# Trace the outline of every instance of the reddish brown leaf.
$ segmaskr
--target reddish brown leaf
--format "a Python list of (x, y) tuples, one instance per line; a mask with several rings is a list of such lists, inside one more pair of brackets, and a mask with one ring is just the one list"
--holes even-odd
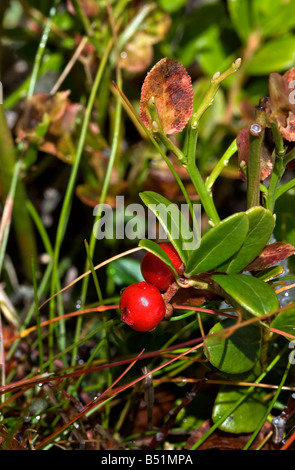
[(120, 56), (120, 66), (128, 71), (133, 73), (137, 73), (147, 69), (152, 62), (154, 53), (152, 45), (147, 41), (145, 34), (139, 32), (138, 34), (133, 37), (132, 41), (129, 42)]
[(295, 67), (293, 67), (290, 69), (283, 75), (284, 77), (287, 81), (289, 83), (294, 80), (295, 80)]
[[(249, 127), (241, 129), (241, 130), (237, 136), (237, 142), (239, 165), (239, 174), (241, 179), (245, 181), (246, 177), (244, 172), (242, 169), (242, 165), (245, 169), (247, 167), (249, 155)], [(262, 181), (266, 179), (271, 173), (273, 168), (273, 157), (268, 147), (263, 143), (261, 148), (260, 161), (260, 180)]]
[(160, 121), (164, 134), (172, 134), (181, 132), (185, 126), (192, 114), (193, 108), (193, 91), (190, 77), (182, 65), (178, 62), (169, 58), (164, 58), (159, 61), (151, 70), (146, 77), (142, 86), (140, 106), (140, 113), (142, 121), (149, 130), (152, 130), (152, 123), (148, 107), (151, 99), (154, 98)]
[[(79, 199), (86, 205), (91, 207), (95, 207), (96, 205), (100, 203), (102, 186), (92, 186), (88, 184), (81, 184), (76, 187), (76, 194)], [(105, 203), (112, 207), (116, 207), (116, 195), (120, 194), (121, 195), (125, 195), (127, 188), (127, 182), (123, 181), (115, 184), (111, 184), (109, 190), (108, 196), (106, 198)]]
[[(97, 15), (99, 11), (99, 7), (97, 4), (96, 0), (79, 0), (80, 5), (86, 16), (93, 17), (97, 16)], [(68, 10), (72, 15), (76, 15), (76, 12), (71, 1), (72, 0), (67, 0), (67, 6)]]
[[(241, 434), (237, 435), (229, 433), (223, 432), (217, 429), (205, 441), (197, 450), (208, 450), (212, 449), (221, 450), (242, 450), (251, 436), (251, 434)], [(188, 439), (185, 448), (188, 450), (209, 430), (213, 423), (210, 420), (206, 420), (199, 428), (192, 432), (192, 433)], [(266, 421), (260, 431), (256, 438), (250, 447), (250, 450), (254, 450), (263, 440), (272, 429), (272, 424)], [(262, 448), (264, 450), (272, 450), (272, 442), (268, 441)]]
[(291, 102), (290, 97), (291, 90), (289, 87), (289, 83), (294, 79), (294, 68), (287, 72), (283, 76), (277, 73), (271, 73), (269, 77), (269, 90), (272, 113), (272, 117), (275, 117), (277, 121), (279, 129), (284, 139), (290, 142), (295, 142), (295, 105)]
[(120, 66), (132, 73), (137, 73), (147, 69), (151, 64), (154, 56), (153, 45), (157, 43), (164, 38), (171, 24), (171, 20), (170, 16), (159, 9), (155, 8), (147, 17), (141, 26), (140, 30), (135, 33), (126, 45), (120, 55)]
[(205, 302), (212, 299), (215, 295), (205, 290), (198, 289), (192, 288), (194, 287), (190, 287), (188, 288), (180, 288), (177, 292), (173, 298), (173, 304), (178, 305), (182, 305), (199, 306), (203, 304)]
[[(183, 195), (174, 177), (164, 161), (154, 161), (149, 170), (148, 178), (143, 183), (143, 189), (153, 191), (159, 192), (168, 199), (172, 201), (183, 201)], [(172, 155), (170, 160), (185, 186), (186, 190), (189, 195), (191, 200), (199, 200), (199, 196), (196, 193), (195, 189), (188, 176), (187, 170), (180, 165), (178, 159)]]
[(258, 257), (253, 260), (244, 270), (251, 271), (259, 271), (267, 268), (276, 264), (285, 259), (289, 257), (295, 253), (295, 247), (291, 244), (280, 242), (275, 242), (265, 247)]
[[(79, 103), (72, 103), (68, 97), (71, 91), (62, 91), (53, 95), (49, 95), (45, 93), (36, 93), (31, 98), (24, 101), (24, 107), (23, 112), (16, 125), (16, 133), (18, 142), (22, 141), (28, 145), (33, 142), (40, 151), (54, 155), (63, 161), (70, 164), (73, 163), (76, 152), (76, 144), (78, 136), (80, 132), (80, 126), (78, 117), (84, 110), (83, 106)], [(101, 134), (99, 128), (95, 122), (89, 122), (85, 146), (85, 152), (90, 155), (98, 149), (106, 148), (107, 144)], [(44, 118), (47, 117), (46, 126), (41, 136), (38, 130), (39, 126), (44, 124)]]

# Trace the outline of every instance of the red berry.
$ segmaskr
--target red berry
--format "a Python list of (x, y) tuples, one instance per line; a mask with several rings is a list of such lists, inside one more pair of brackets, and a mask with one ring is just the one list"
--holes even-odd
[[(175, 279), (174, 275), (167, 265), (156, 256), (148, 251), (144, 256), (141, 263), (141, 271), (144, 278), (148, 282), (154, 285), (162, 291), (166, 291), (171, 284)], [(179, 275), (183, 273), (183, 265), (182, 261), (177, 252), (171, 243), (163, 243), (159, 245), (166, 253), (170, 259), (174, 267)]]
[(138, 283), (133, 284), (127, 287), (123, 292), (120, 299), (119, 306), (121, 313), (121, 320), (137, 331), (148, 331), (156, 327), (160, 321), (164, 319), (166, 308), (164, 301), (159, 290), (153, 285), (143, 281)]

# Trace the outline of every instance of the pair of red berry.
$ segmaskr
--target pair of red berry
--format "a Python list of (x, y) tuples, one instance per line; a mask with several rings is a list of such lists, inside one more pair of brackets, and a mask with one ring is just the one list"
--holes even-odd
[[(137, 331), (148, 331), (156, 327), (160, 321), (164, 318), (166, 310), (166, 306), (160, 291), (165, 292), (175, 279), (174, 275), (167, 265), (156, 256), (149, 252), (143, 257), (141, 264), (141, 271), (145, 281), (133, 284), (127, 287), (122, 293), (119, 305), (121, 313), (121, 320)], [(183, 270), (183, 264), (181, 259), (172, 244), (163, 242), (160, 246), (168, 256), (177, 272), (180, 276)]]

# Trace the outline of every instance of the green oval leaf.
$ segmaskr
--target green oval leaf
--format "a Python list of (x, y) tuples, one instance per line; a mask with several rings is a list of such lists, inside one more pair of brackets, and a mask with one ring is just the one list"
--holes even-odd
[(173, 273), (176, 279), (179, 277), (177, 272), (172, 263), (170, 259), (164, 250), (155, 242), (151, 240), (145, 239), (144, 239), (139, 242), (139, 246), (143, 247), (144, 248), (148, 251), (152, 253), (163, 261), (169, 268)]
[(249, 62), (246, 68), (246, 73), (250, 75), (267, 75), (274, 71), (280, 72), (286, 70), (294, 65), (295, 57), (295, 35), (288, 34), (283, 36), (270, 40), (264, 45), (259, 48), (257, 52)]
[(132, 258), (125, 257), (127, 258), (121, 258), (114, 261), (107, 265), (106, 269), (108, 277), (112, 279), (115, 284), (121, 286), (127, 285), (142, 281), (142, 278), (140, 266), (140, 262)]
[(253, 13), (256, 17), (258, 29), (262, 34), (265, 37), (272, 35), (276, 35), (282, 34), (293, 28), (295, 24), (295, 4), (293, 1), (277, 0), (256, 0), (253, 5)]
[[(248, 325), (237, 330), (226, 339), (222, 339), (222, 335), (217, 335), (210, 338), (210, 335), (207, 339), (206, 342), (208, 353), (208, 358), (211, 364), (222, 372), (232, 374), (239, 374), (248, 371), (253, 368), (255, 364), (259, 361), (261, 350), (261, 329), (254, 325)], [(217, 323), (209, 330), (209, 335), (218, 332), (235, 324), (235, 321), (231, 319), (227, 319)]]
[[(292, 335), (295, 336), (295, 308), (290, 308), (290, 309), (280, 312), (277, 316), (272, 322), (270, 326), (276, 329)], [(287, 337), (288, 341), (289, 340), (291, 339)]]
[(194, 235), (185, 216), (181, 212), (176, 205), (158, 193), (151, 191), (146, 191), (139, 194), (142, 200), (151, 211), (155, 214), (166, 233), (168, 238), (178, 253), (180, 257), (184, 262), (187, 260), (189, 251), (186, 249), (186, 245), (194, 240)]
[[(268, 242), (273, 231), (275, 222), (272, 212), (262, 207), (253, 207), (246, 212), (249, 220), (249, 229), (244, 242), (238, 253), (234, 255), (233, 259), (224, 267), (224, 271), (230, 274), (236, 274), (240, 272), (251, 262), (256, 258)], [(223, 272), (222, 267), (216, 269)]]
[(276, 294), (270, 285), (254, 277), (243, 274), (237, 274), (235, 275), (215, 275), (211, 277), (228, 295), (232, 303), (242, 307), (249, 314), (257, 316), (266, 314), (279, 308), (279, 304), (278, 299)]
[[(295, 199), (295, 190), (291, 189), (286, 193), (281, 196), (276, 202), (275, 208), (276, 216), (276, 225), (274, 231), (274, 235), (277, 240), (284, 242), (289, 243), (295, 246), (295, 219), (294, 215)], [(288, 259), (288, 267), (293, 273), (295, 270), (295, 255), (294, 255)]]
[(263, 270), (259, 272), (254, 274), (256, 278), (266, 282), (282, 274), (284, 270), (283, 266), (278, 265), (278, 266), (271, 267)]
[(202, 237), (200, 247), (195, 250), (188, 261), (186, 269), (186, 274), (189, 276), (208, 271), (215, 268), (228, 259), (239, 250), (245, 239), (248, 230), (249, 224), (247, 215), (243, 212), (240, 212), (231, 216), (224, 220), (214, 227)]
[[(225, 420), (218, 428), (223, 431), (237, 434), (244, 433), (250, 433), (254, 431), (259, 424), (265, 413), (267, 408), (266, 404), (262, 401), (260, 393), (256, 391), (249, 395)], [(212, 418), (214, 423), (219, 419), (239, 400), (245, 395), (246, 391), (241, 388), (231, 387), (222, 387), (217, 395), (213, 409)]]
[(246, 43), (249, 36), (252, 30), (251, 11), (251, 3), (247, 0), (228, 0), (228, 7), (231, 19), (237, 33), (243, 42)]

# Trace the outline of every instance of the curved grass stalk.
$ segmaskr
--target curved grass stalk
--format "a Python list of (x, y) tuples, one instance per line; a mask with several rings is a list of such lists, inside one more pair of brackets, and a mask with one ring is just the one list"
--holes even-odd
[[(112, 172), (119, 146), (119, 141), (122, 107), (121, 100), (117, 97), (113, 138), (112, 147), (108, 165), (101, 193), (100, 201), (94, 224), (96, 224), (100, 219), (103, 205), (106, 199)], [(116, 56), (116, 78), (121, 87), (122, 81), (121, 69), (119, 63), (119, 55), (117, 41), (116, 26), (114, 21), (112, 8), (108, 0), (107, 3), (107, 7), (112, 36), (113, 43)], [(102, 300), (101, 297), (99, 284), (95, 272), (92, 260), (96, 244), (96, 239), (93, 229), (92, 231), (89, 246), (87, 249), (87, 256), (88, 262), (86, 265), (86, 269), (90, 267), (96, 287), (99, 299)], [(81, 305), (83, 309), (85, 304), (88, 285), (88, 277), (85, 277), (83, 281), (81, 293)], [(80, 336), (82, 325), (82, 317), (78, 317), (74, 338), (76, 342)], [(108, 329), (107, 326), (104, 330), (104, 339), (106, 356), (110, 358), (108, 335)], [(72, 355), (72, 364), (74, 364), (76, 360), (77, 354), (76, 350), (74, 348)], [(110, 385), (112, 378), (111, 371), (108, 371), (108, 382)], [(103, 322), (106, 327), (107, 325), (106, 316), (103, 314)]]
[(30, 80), (29, 89), (28, 88), (27, 98), (31, 98), (34, 92), (42, 60), (45, 50), (46, 45), (49, 35), (51, 29), (52, 21), (56, 13), (56, 10), (60, 0), (55, 0), (53, 5), (50, 9), (49, 13), (49, 17), (47, 18), (46, 22), (36, 54), (32, 72)]
[[(56, 238), (54, 249), (53, 268), (51, 287), (51, 298), (53, 299), (58, 283), (58, 264), (61, 245), (63, 241), (70, 214), (72, 199), (78, 171), (82, 155), (88, 127), (89, 122), (95, 99), (108, 58), (110, 51), (113, 46), (113, 39), (111, 38), (107, 45), (96, 74), (92, 89), (89, 98), (85, 114), (82, 125), (80, 137), (75, 157), (66, 191), (57, 229)], [(53, 329), (50, 327), (49, 338), (49, 356), (53, 357), (54, 342), (53, 335)], [(53, 318), (55, 314), (54, 309), (55, 303), (51, 301), (50, 308), (50, 318)]]
[(13, 174), (11, 182), (11, 186), (7, 196), (1, 220), (0, 229), (0, 276), (1, 274), (9, 235), (11, 224), (12, 214), (17, 184), (20, 172), (22, 160), (18, 160), (14, 167)]

